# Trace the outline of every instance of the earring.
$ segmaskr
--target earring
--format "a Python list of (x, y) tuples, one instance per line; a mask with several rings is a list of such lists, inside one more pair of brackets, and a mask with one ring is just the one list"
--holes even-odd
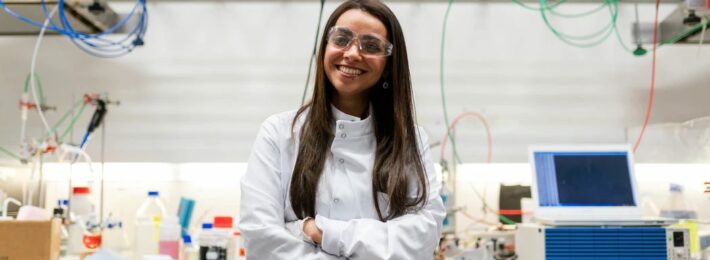
[(384, 83), (383, 81), (382, 88), (384, 89), (388, 89), (389, 87), (389, 85), (387, 81), (385, 81)]

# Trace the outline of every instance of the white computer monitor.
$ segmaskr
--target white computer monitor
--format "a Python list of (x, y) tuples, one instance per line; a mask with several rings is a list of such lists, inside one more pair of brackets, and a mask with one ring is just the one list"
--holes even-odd
[(638, 220), (642, 218), (642, 213), (638, 205), (637, 187), (634, 175), (633, 156), (628, 145), (567, 145), (563, 146), (535, 146), (530, 148), (530, 161), (533, 173), (532, 194), (537, 207), (533, 216), (537, 219), (552, 221), (588, 221), (625, 220)]

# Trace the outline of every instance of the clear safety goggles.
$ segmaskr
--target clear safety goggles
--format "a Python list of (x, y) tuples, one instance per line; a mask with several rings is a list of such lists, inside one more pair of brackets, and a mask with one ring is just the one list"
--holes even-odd
[(361, 54), (368, 56), (374, 56), (378, 57), (383, 56), (390, 56), (392, 53), (393, 45), (386, 40), (375, 35), (369, 34), (358, 35), (347, 28), (334, 26), (328, 31), (328, 43), (334, 47), (343, 50), (347, 50), (356, 38), (358, 41), (358, 47)]

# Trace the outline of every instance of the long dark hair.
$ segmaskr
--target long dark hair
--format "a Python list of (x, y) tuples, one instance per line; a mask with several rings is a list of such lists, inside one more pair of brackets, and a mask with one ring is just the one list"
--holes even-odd
[[(326, 30), (334, 26), (338, 18), (348, 10), (358, 9), (368, 13), (379, 19), (385, 26), (388, 32), (388, 39), (393, 45), (393, 53), (389, 57), (381, 79), (369, 91), (369, 97), (372, 107), (373, 126), (377, 144), (373, 172), (372, 184), (374, 203), (379, 217), (382, 221), (400, 216), (409, 212), (418, 210), (425, 205), (427, 194), (426, 176), (419, 151), (414, 119), (415, 117), (409, 68), (405, 42), (401, 27), (395, 15), (387, 6), (376, 0), (356, 0), (343, 3), (332, 13), (325, 26)], [(305, 121), (301, 130), (297, 157), (290, 185), (290, 201), (295, 214), (300, 218), (315, 217), (315, 208), (317, 188), (334, 135), (331, 105), (333, 95), (336, 90), (326, 76), (324, 68), (324, 58), (327, 42), (327, 34), (322, 34), (317, 59), (316, 79), (312, 99), (298, 111), (292, 125), (294, 129), (299, 117), (306, 111)], [(389, 215), (383, 216), (379, 205), (377, 192), (385, 192), (389, 197)], [(414, 177), (418, 190), (415, 198), (408, 197), (408, 184)], [(387, 89), (380, 87), (384, 80), (392, 85)]]

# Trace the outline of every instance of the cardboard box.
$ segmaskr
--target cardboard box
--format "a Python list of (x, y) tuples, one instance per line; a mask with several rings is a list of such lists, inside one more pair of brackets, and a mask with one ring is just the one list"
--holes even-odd
[(13, 220), (5, 221), (0, 221), (0, 260), (58, 260), (60, 251), (60, 226), (61, 224), (59, 219), (55, 219), (50, 221), (17, 221)]

